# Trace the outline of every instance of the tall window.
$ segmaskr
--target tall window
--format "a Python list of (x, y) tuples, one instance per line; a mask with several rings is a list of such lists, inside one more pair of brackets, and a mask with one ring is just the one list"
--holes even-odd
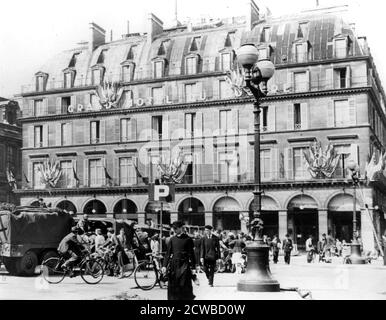
[(220, 80), (219, 83), (219, 91), (220, 99), (229, 99), (234, 97), (234, 95), (230, 85), (224, 80)]
[(132, 158), (126, 157), (128, 158), (120, 158), (119, 161), (119, 177), (120, 185), (123, 186), (135, 185), (137, 182), (136, 172), (134, 167)]
[(92, 144), (96, 144), (100, 142), (100, 122), (98, 121), (92, 121), (90, 124), (90, 143)]
[(308, 59), (305, 58), (307, 57), (306, 46), (302, 43), (300, 44), (296, 44), (295, 49), (296, 58), (296, 62), (304, 62)]
[(186, 74), (190, 75), (192, 74), (196, 74), (197, 72), (197, 57), (190, 57), (186, 59)]
[(162, 139), (162, 116), (153, 116), (152, 119), (152, 124), (153, 140), (158, 140)]
[(103, 79), (102, 78), (102, 70), (98, 68), (92, 71), (92, 79), (93, 85), (99, 85), (101, 84)]
[(17, 160), (17, 155), (15, 147), (9, 145), (7, 146), (6, 159), (6, 163), (7, 167), (17, 167), (18, 165)]
[(297, 130), (301, 130), (302, 126), (301, 119), (301, 104), (297, 103), (298, 104), (294, 104), (294, 129)]
[(335, 83), (334, 87), (337, 89), (339, 89), (346, 88), (347, 74), (347, 68), (337, 68), (339, 69), (334, 69), (334, 75)]
[(37, 76), (36, 79), (36, 91), (43, 91), (45, 90), (44, 85), (45, 85), (45, 81), (44, 76)]
[(305, 72), (298, 72), (294, 73), (295, 91), (296, 92), (303, 92), (307, 91), (308, 84), (307, 77), (307, 73)]
[(40, 172), (39, 167), (44, 163), (40, 162), (37, 162), (33, 163), (33, 188), (36, 189), (44, 189), (45, 187), (45, 185), (42, 178), (43, 178), (41, 171)]
[(102, 165), (102, 160), (100, 159), (90, 159), (89, 162), (89, 183), (90, 187), (94, 187), (103, 185), (104, 181), (104, 169)]
[(164, 66), (164, 62), (162, 61), (158, 61), (154, 62), (154, 78), (159, 78), (163, 77)]
[(337, 100), (339, 101), (334, 101), (335, 125), (337, 127), (346, 126), (350, 124), (349, 109), (349, 101), (347, 100)]
[(336, 151), (340, 156), (339, 162), (335, 171), (334, 176), (334, 177), (339, 178), (345, 178), (347, 175), (347, 169), (348, 159), (350, 155), (351, 151), (350, 149), (351, 145), (340, 145), (338, 146), (334, 146)]
[(72, 88), (73, 86), (73, 73), (71, 72), (65, 72), (64, 75), (64, 88)]
[(228, 132), (232, 129), (232, 114), (231, 110), (221, 110), (220, 113), (220, 133), (225, 135)]
[(347, 56), (348, 49), (347, 47), (347, 43), (346, 39), (339, 39), (335, 40), (335, 57), (338, 58), (346, 58)]
[(121, 142), (123, 142), (132, 141), (136, 139), (136, 134), (135, 136), (136, 130), (135, 123), (132, 119), (126, 118), (128, 119), (121, 119)]
[(197, 100), (197, 91), (195, 82), (194, 84), (186, 84), (185, 87), (185, 94), (186, 102), (193, 102)]
[(91, 94), (90, 97), (90, 103), (93, 109), (97, 109), (101, 108), (101, 104), (100, 104), (98, 96), (95, 94)]
[(307, 175), (307, 165), (304, 157), (304, 153), (306, 150), (306, 148), (294, 148), (293, 151), (293, 159), (294, 171), (294, 175), (295, 179), (302, 179), (306, 177)]
[(125, 65), (123, 66), (122, 67), (122, 78), (123, 82), (128, 82), (132, 81), (132, 76), (133, 66), (131, 65)]
[(159, 87), (155, 88), (152, 88), (152, 96), (153, 104), (155, 105), (159, 105), (163, 104), (164, 100), (164, 92), (163, 87)]
[(34, 129), (34, 147), (37, 148), (43, 147), (43, 126), (39, 125), (41, 126), (35, 126)]
[(220, 183), (228, 183), (237, 182), (238, 180), (238, 159), (237, 154), (233, 153), (220, 153), (219, 156), (219, 179)]
[(62, 97), (61, 99), (61, 103), (62, 113), (68, 113), (68, 108), (71, 104), (71, 97)]
[(188, 138), (193, 137), (194, 135), (195, 120), (196, 114), (194, 113), (186, 113), (185, 116), (185, 137)]
[(72, 144), (72, 139), (71, 124), (69, 123), (64, 123), (62, 124), (61, 125), (61, 138), (62, 146), (67, 146)]
[(71, 187), (74, 185), (74, 180), (73, 165), (71, 160), (67, 160), (65, 161), (61, 161), (60, 164), (62, 173), (61, 178), (60, 185), (62, 188), (66, 188)]
[(229, 53), (222, 53), (221, 56), (221, 70), (223, 71), (227, 71), (231, 69), (231, 53), (227, 52)]
[(267, 180), (271, 178), (272, 174), (271, 169), (271, 150), (267, 149), (265, 150), (261, 150), (260, 154), (261, 162), (261, 171), (262, 179), (263, 179)]
[(42, 116), (47, 115), (47, 111), (43, 102), (43, 99), (38, 99), (40, 100), (34, 100), (34, 116), (39, 117), (37, 116)]

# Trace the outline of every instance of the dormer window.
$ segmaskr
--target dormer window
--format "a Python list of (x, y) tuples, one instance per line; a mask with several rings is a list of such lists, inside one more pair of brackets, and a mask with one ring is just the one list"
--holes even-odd
[(97, 65), (92, 68), (92, 84), (96, 86), (102, 84), (104, 76), (105, 68)]
[(137, 46), (136, 45), (132, 45), (134, 46), (131, 46), (129, 52), (128, 52), (126, 60), (134, 60), (136, 55)]
[(191, 52), (198, 51), (200, 47), (201, 39), (201, 37), (194, 37), (191, 44), (190, 49)]
[(198, 73), (199, 57), (198, 55), (194, 54), (187, 56), (185, 60), (186, 63), (185, 72), (188, 75), (196, 74)]
[(129, 82), (133, 80), (134, 78), (134, 74), (135, 64), (132, 62), (126, 62), (122, 63), (122, 81), (125, 82)]
[(298, 27), (297, 38), (305, 38), (307, 36), (308, 30), (308, 22), (301, 22)]
[(269, 42), (270, 40), (270, 27), (264, 27), (261, 33), (260, 40), (260, 42)]
[(293, 54), (295, 62), (299, 63), (306, 62), (309, 60), (309, 55), (311, 47), (310, 43), (307, 41), (298, 41), (293, 44)]
[(233, 66), (234, 56), (234, 51), (230, 49), (226, 48), (221, 50), (220, 51), (220, 56), (219, 58), (220, 70), (225, 72), (231, 70)]
[(347, 36), (340, 36), (335, 39), (334, 40), (334, 57), (337, 58), (345, 58), (349, 55), (351, 47), (351, 39)]
[(79, 51), (78, 53), (74, 53), (72, 57), (68, 66), (68, 68), (74, 68), (76, 65), (77, 60), (79, 55), (80, 55)]
[(35, 74), (36, 80), (36, 91), (41, 92), (41, 91), (45, 91), (46, 89), (47, 82), (48, 78), (48, 74), (42, 72), (38, 72), (40, 73)]
[(103, 49), (100, 53), (97, 61), (97, 64), (104, 64), (106, 55), (107, 49)]
[(74, 69), (70, 68), (68, 68), (63, 71), (64, 77), (64, 88), (71, 88), (74, 86), (75, 74), (76, 74)]
[(159, 48), (158, 53), (157, 55), (160, 56), (166, 55), (166, 54), (169, 44), (170, 41), (168, 40), (163, 40)]
[(157, 79), (157, 78), (161, 78), (165, 76), (166, 72), (165, 73), (166, 64), (166, 60), (162, 58), (155, 58), (157, 59), (153, 60), (153, 77)]
[(228, 33), (225, 41), (224, 47), (233, 47), (233, 45), (235, 38), (235, 31), (232, 31)]

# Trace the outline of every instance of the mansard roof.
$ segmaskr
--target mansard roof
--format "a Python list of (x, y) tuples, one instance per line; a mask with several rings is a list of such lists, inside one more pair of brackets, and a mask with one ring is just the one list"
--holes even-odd
[[(257, 45), (261, 44), (261, 34), (264, 28), (270, 27), (270, 37), (266, 43), (272, 47), (273, 51), (272, 60), (277, 65), (291, 64), (292, 48), (297, 41), (308, 41), (312, 49), (308, 62), (333, 59), (333, 41), (336, 36), (344, 35), (350, 38), (352, 47), (350, 55), (355, 56), (367, 54), (359, 46), (356, 38), (351, 28), (342, 19), (337, 13), (304, 12), (304, 13), (275, 18), (269, 17), (255, 25), (251, 31), (246, 31), (245, 24), (238, 22), (234, 24), (219, 24), (208, 29), (199, 28), (191, 30), (186, 27), (181, 27), (165, 30), (150, 43), (147, 39), (146, 34), (135, 34), (126, 38), (101, 45), (92, 52), (84, 45), (80, 47), (62, 52), (54, 57), (38, 70), (49, 75), (49, 81), (58, 82), (58, 88), (63, 80), (63, 70), (68, 68), (74, 53), (79, 53), (74, 68), (76, 75), (75, 85), (91, 85), (91, 68), (97, 64), (98, 58), (104, 49), (104, 65), (106, 78), (113, 81), (120, 81), (122, 62), (126, 61), (131, 47), (136, 46), (136, 54), (132, 61), (135, 65), (134, 80), (148, 79), (152, 77), (152, 59), (158, 57), (158, 53), (162, 51), (162, 56), (168, 63), (168, 76), (180, 75), (184, 73), (185, 58), (190, 52), (193, 37), (200, 37), (199, 46), (195, 52), (201, 57), (202, 73), (219, 71), (219, 55), (222, 49), (229, 48), (229, 42), (232, 38), (231, 48), (236, 49), (242, 44), (251, 42)], [(299, 23), (307, 23), (307, 32), (302, 37), (298, 38)], [(164, 42), (168, 41), (167, 46), (160, 50)]]

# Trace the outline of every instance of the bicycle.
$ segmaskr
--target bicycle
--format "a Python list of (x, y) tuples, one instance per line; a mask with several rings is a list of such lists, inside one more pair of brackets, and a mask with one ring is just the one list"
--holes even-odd
[(162, 273), (161, 268), (162, 264), (161, 263), (162, 255), (156, 255), (152, 253), (149, 253), (145, 255), (150, 258), (139, 263), (134, 272), (134, 278), (135, 282), (140, 289), (145, 290), (149, 290), (153, 289), (156, 285), (158, 283), (161, 289), (168, 287), (166, 284), (167, 280), (166, 276)]
[[(84, 254), (80, 261), (72, 266), (71, 268), (63, 268), (63, 265), (67, 259), (62, 255), (58, 257), (53, 257), (43, 261), (41, 269), (41, 273), (43, 277), (48, 283), (53, 284), (57, 284), (63, 281), (66, 276), (71, 274), (75, 274), (75, 271), (79, 272), (82, 279), (88, 284), (97, 284), (102, 280), (104, 275), (104, 271), (103, 267), (100, 262), (93, 258), (88, 250), (83, 251)], [(78, 271), (74, 269), (78, 267)]]

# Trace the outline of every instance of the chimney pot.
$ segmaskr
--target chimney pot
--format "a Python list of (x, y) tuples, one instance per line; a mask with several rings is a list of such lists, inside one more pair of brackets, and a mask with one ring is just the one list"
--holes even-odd
[(102, 28), (96, 24), (92, 22), (91, 24), (90, 22), (90, 30), (89, 49), (90, 51), (94, 51), (98, 46), (105, 44), (106, 40), (106, 31)]
[(162, 33), (163, 31), (163, 22), (158, 17), (151, 13), (150, 13), (148, 17), (148, 26), (147, 35), (148, 41), (152, 42), (156, 36)]

